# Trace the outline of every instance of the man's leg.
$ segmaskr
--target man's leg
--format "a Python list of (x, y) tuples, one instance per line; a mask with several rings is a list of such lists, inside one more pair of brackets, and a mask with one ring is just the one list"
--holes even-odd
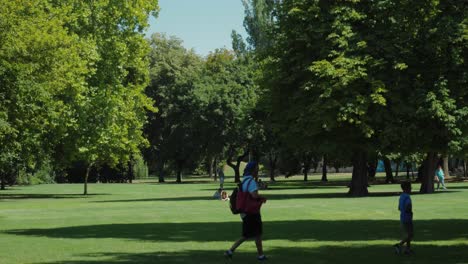
[(238, 247), (248, 238), (244, 237), (241, 237), (234, 243), (230, 249), (224, 252), (225, 257), (230, 258), (232, 258), (233, 253), (237, 248)]
[(256, 235), (255, 242), (257, 249), (258, 256), (262, 256), (263, 254), (263, 250), (262, 239), (261, 235), (257, 236)]
[(243, 242), (247, 240), (247, 238), (246, 237), (242, 237), (240, 238), (234, 243), (230, 249), (231, 252), (234, 252)]

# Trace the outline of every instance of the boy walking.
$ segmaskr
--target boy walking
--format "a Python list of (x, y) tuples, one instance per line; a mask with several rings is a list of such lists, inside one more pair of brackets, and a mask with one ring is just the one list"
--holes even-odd
[(400, 221), (403, 233), (403, 239), (398, 243), (394, 245), (395, 250), (397, 254), (401, 254), (403, 245), (406, 243), (406, 247), (404, 251), (405, 254), (409, 254), (412, 253), (411, 248), (411, 242), (413, 238), (413, 219), (412, 204), (410, 195), (411, 191), (411, 182), (404, 182), (400, 184), (403, 192), (400, 196), (399, 200), (399, 204), (398, 208), (400, 212)]

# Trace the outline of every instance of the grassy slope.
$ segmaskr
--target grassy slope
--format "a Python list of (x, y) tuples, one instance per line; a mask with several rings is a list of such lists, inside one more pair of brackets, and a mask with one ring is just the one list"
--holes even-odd
[[(17, 187), (0, 193), (0, 263), (64, 263), (73, 264), (96, 263), (225, 263), (221, 253), (238, 237), (240, 230), (239, 217), (229, 213), (227, 202), (215, 201), (210, 198), (216, 187), (216, 183), (201, 182), (196, 184), (96, 184), (90, 185), (91, 196), (85, 198), (79, 195), (82, 191), (82, 185), (45, 185), (26, 187)], [(270, 258), (269, 263), (425, 263), (468, 263), (468, 183), (449, 184), (450, 191), (431, 195), (413, 195), (415, 217), (415, 255), (408, 257), (394, 255), (391, 246), (399, 238), (399, 229), (397, 205), (399, 185), (373, 185), (370, 189), (374, 197), (360, 198), (348, 198), (343, 195), (348, 189), (338, 186), (318, 186), (318, 176), (313, 176), (313, 181), (306, 184), (298, 180), (279, 182), (262, 193), (270, 199), (263, 209), (265, 250)], [(235, 255), (232, 263), (256, 263), (254, 242), (246, 242)]]

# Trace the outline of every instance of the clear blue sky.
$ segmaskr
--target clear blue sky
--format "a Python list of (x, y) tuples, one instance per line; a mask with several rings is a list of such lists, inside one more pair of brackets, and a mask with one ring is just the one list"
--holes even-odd
[(159, 0), (160, 10), (158, 18), (150, 20), (150, 27), (147, 33), (148, 36), (155, 32), (162, 32), (168, 35), (177, 37), (183, 40), (185, 48), (194, 48), (196, 52), (201, 55), (205, 55), (217, 48), (225, 47), (231, 50), (231, 32), (233, 29), (242, 34), (245, 39), (246, 33), (243, 27), (244, 9), (241, 0)]

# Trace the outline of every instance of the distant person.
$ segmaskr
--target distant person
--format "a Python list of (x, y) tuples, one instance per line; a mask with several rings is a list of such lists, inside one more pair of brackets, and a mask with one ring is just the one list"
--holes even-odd
[(413, 238), (414, 229), (413, 226), (413, 218), (412, 203), (410, 195), (411, 191), (411, 182), (404, 182), (400, 184), (403, 192), (400, 196), (399, 200), (399, 204), (398, 208), (400, 212), (400, 220), (401, 226), (403, 233), (403, 239), (398, 243), (394, 245), (395, 250), (397, 254), (401, 254), (403, 245), (406, 244), (406, 247), (404, 251), (405, 254), (409, 254), (412, 253), (411, 248), (411, 242)]
[(436, 171), (437, 190), (439, 190), (440, 186), (441, 183), (443, 188), (445, 190), (447, 189), (445, 185), (444, 180), (445, 176), (443, 171), (442, 166), (439, 165)]
[(230, 200), (229, 196), (225, 190), (224, 189), (221, 193), (221, 200), (225, 201), (229, 201)]
[(222, 189), (224, 188), (223, 184), (224, 185), (225, 176), (223, 170), (223, 168), (221, 167), (219, 168), (218, 169), (218, 173), (220, 185), (220, 188)]
[(219, 189), (218, 188), (214, 194), (213, 193), (213, 198), (219, 200), (221, 199), (223, 190), (224, 189), (220, 188)]
[[(260, 212), (252, 214), (248, 213), (247, 214), (241, 213), (242, 223), (242, 235), (232, 246), (229, 250), (225, 251), (224, 255), (229, 258), (231, 258), (235, 250), (246, 240), (251, 238), (255, 238), (255, 242), (258, 256), (257, 257), (258, 260), (263, 261), (267, 259), (263, 252), (262, 237), (263, 227)], [(258, 186), (256, 182), (258, 175), (258, 164), (255, 162), (249, 162), (244, 170), (242, 184), (242, 191), (248, 191), (252, 198), (260, 200), (264, 203), (267, 200), (258, 194)]]

